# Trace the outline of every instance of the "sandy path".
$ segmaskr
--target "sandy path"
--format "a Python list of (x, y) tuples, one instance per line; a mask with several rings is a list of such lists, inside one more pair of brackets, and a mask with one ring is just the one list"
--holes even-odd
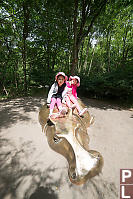
[(46, 99), (40, 98), (28, 98), (16, 99), (5, 102), (0, 102), (0, 199), (45, 199), (43, 198), (52, 199), (76, 199), (115, 199), (119, 198), (119, 174), (120, 168), (133, 168), (133, 160), (132, 156), (133, 146), (133, 111), (123, 110), (117, 107), (104, 103), (93, 100), (85, 99), (83, 100), (89, 108), (91, 114), (95, 115), (95, 123), (89, 128), (88, 133), (90, 136), (90, 148), (98, 151), (104, 156), (104, 165), (102, 174), (93, 178), (84, 185), (78, 186), (71, 184), (67, 175), (67, 162), (64, 157), (56, 153), (49, 148), (45, 135), (41, 132), (41, 128), (38, 122), (38, 113), (39, 109), (44, 103)]

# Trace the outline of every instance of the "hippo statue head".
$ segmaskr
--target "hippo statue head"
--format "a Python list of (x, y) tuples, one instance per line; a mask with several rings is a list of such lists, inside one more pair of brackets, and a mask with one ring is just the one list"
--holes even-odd
[(67, 115), (65, 117), (53, 119), (48, 119), (47, 121), (49, 111), (45, 104), (40, 111), (39, 114), (39, 121), (42, 127), (42, 128), (46, 134), (48, 143), (51, 148), (62, 155), (67, 159), (69, 167), (68, 170), (68, 175), (71, 182), (78, 185), (85, 183), (88, 179), (93, 177), (97, 175), (101, 172), (103, 165), (103, 159), (100, 153), (96, 151), (92, 150), (89, 149), (89, 137), (87, 133), (87, 129), (90, 124), (90, 116), (88, 111), (85, 115), (83, 119), (76, 114), (71, 112), (73, 110), (69, 110)]

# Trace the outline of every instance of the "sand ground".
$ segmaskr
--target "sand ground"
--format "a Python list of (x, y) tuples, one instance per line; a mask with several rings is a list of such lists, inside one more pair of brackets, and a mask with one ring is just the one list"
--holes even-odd
[(8, 101), (1, 101), (0, 104), (0, 199), (69, 199), (115, 199), (119, 198), (119, 185), (120, 187), (119, 178), (120, 168), (133, 168), (133, 111), (122, 109), (119, 107), (98, 101), (97, 100), (83, 99), (84, 103), (88, 106), (89, 112), (95, 116), (95, 123), (87, 130), (90, 137), (90, 149), (94, 149), (100, 152), (104, 158), (104, 165), (102, 173), (90, 180), (89, 179), (85, 185), (78, 186), (71, 184), (68, 178), (67, 171), (68, 165), (66, 159), (49, 148), (45, 135), (41, 132), (41, 127), (38, 121), (38, 116), (39, 108), (44, 104), (46, 99), (40, 97), (36, 98), (29, 97), (25, 98), (20, 98)]

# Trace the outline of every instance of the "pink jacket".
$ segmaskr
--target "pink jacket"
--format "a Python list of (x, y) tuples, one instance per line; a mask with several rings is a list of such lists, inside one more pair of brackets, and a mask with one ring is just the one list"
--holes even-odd
[(67, 80), (66, 85), (68, 88), (72, 88), (72, 94), (77, 100), (77, 86), (72, 84), (71, 86), (70, 84)]

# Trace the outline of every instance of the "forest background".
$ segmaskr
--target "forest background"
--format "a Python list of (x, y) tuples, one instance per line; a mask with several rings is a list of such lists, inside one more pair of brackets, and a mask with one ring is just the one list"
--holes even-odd
[(0, 4), (0, 98), (10, 98), (18, 96), (23, 96), (37, 94), (39, 88), (46, 88), (52, 84), (56, 73), (62, 71), (68, 75), (79, 75), (81, 79), (81, 85), (78, 91), (80, 95), (92, 98), (104, 99), (105, 98), (122, 101), (133, 106), (133, 3), (129, 0), (56, 0), (3, 0)]

